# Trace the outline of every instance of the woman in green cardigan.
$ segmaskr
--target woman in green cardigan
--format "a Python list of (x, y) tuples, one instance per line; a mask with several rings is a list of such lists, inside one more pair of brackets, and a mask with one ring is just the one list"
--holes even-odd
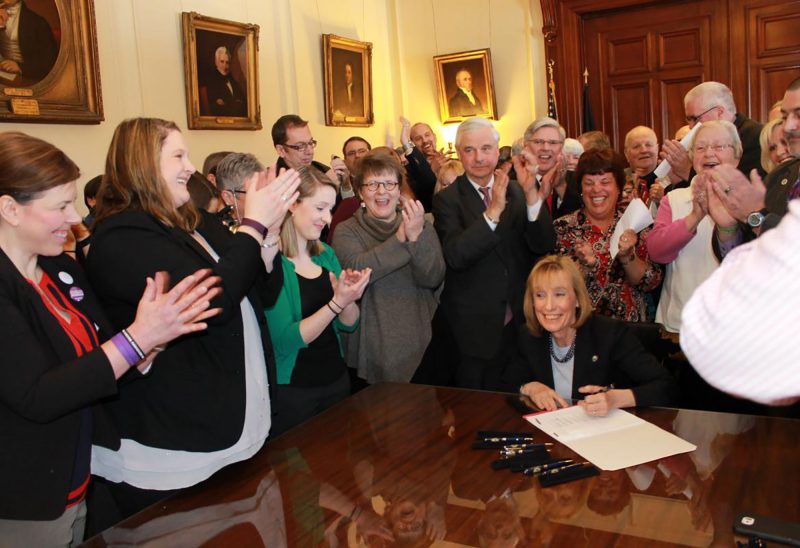
[(268, 247), (280, 244), (284, 283), (274, 306), (265, 310), (273, 345), (277, 371), (277, 385), (273, 390), (275, 411), (271, 435), (275, 436), (315, 415), (349, 395), (350, 385), (346, 365), (343, 359), (339, 341), (339, 331), (351, 332), (358, 326), (359, 312), (357, 303), (369, 281), (371, 270), (342, 270), (333, 250), (318, 239), (331, 218), (331, 211), (336, 202), (337, 189), (329, 177), (312, 167), (297, 169), (301, 179), (298, 199), (289, 209), (281, 227), (279, 242), (268, 236), (263, 246)]

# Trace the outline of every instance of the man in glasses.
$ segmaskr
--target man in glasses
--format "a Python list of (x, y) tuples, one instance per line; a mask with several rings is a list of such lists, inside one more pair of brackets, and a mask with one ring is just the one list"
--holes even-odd
[[(743, 148), (743, 154), (737, 168), (748, 177), (752, 169), (757, 169), (761, 175), (765, 175), (760, 164), (760, 148), (759, 137), (762, 125), (738, 112), (730, 89), (722, 83), (709, 81), (699, 84), (690, 90), (684, 97), (684, 108), (687, 122), (691, 128), (700, 123), (712, 120), (727, 120), (736, 126)], [(689, 182), (693, 174), (691, 170), (691, 162), (685, 149), (676, 141), (666, 140), (662, 147), (661, 158), (669, 161), (674, 174)]]
[(294, 114), (289, 114), (280, 117), (274, 124), (271, 132), (274, 146), (280, 157), (276, 165), (279, 172), (281, 168), (291, 168), (296, 169), (302, 166), (312, 165), (326, 175), (339, 187), (347, 175), (347, 168), (344, 161), (339, 158), (332, 157), (331, 167), (314, 160), (314, 154), (317, 142), (312, 135), (307, 121)]
[(535, 165), (537, 184), (541, 184), (541, 180), (546, 173), (554, 172), (551, 195), (546, 199), (546, 204), (553, 220), (579, 209), (582, 205), (579, 186), (574, 180), (574, 172), (570, 173), (568, 178), (566, 171), (566, 161), (563, 157), (562, 150), (566, 135), (564, 128), (554, 119), (547, 117), (542, 117), (532, 122), (526, 129), (523, 137), (525, 149), (522, 155), (523, 163)]

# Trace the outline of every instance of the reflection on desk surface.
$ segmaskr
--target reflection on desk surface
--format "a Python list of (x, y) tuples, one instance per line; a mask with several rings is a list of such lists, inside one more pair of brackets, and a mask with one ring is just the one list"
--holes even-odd
[[(533, 478), (489, 467), (498, 451), (470, 449), (476, 430), (532, 431), (537, 441), (553, 441), (532, 427), (496, 393), (384, 383), (361, 392), (301, 426), (268, 443), (252, 460), (228, 467), (209, 480), (135, 516), (89, 541), (88, 546), (359, 546), (616, 546), (733, 545), (732, 524), (738, 512), (747, 511), (791, 521), (800, 516), (800, 476), (796, 465), (800, 426), (799, 421), (671, 409), (647, 409), (635, 413), (699, 446), (695, 452), (544, 489)], [(558, 442), (551, 448), (554, 457), (576, 457)]]

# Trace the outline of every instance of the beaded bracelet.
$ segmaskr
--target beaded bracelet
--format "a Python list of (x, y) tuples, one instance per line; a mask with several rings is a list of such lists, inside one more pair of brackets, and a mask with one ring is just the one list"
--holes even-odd
[(721, 233), (726, 233), (730, 234), (732, 233), (736, 233), (739, 229), (738, 225), (732, 226), (734, 227), (725, 227), (718, 224), (717, 225), (717, 230)]

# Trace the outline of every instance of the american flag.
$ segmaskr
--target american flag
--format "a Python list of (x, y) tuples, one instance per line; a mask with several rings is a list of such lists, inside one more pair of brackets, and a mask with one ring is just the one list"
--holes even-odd
[(548, 116), (554, 120), (558, 119), (557, 111), (556, 94), (555, 81), (554, 83), (553, 71), (554, 61), (550, 60), (548, 64), (549, 75), (548, 90)]

